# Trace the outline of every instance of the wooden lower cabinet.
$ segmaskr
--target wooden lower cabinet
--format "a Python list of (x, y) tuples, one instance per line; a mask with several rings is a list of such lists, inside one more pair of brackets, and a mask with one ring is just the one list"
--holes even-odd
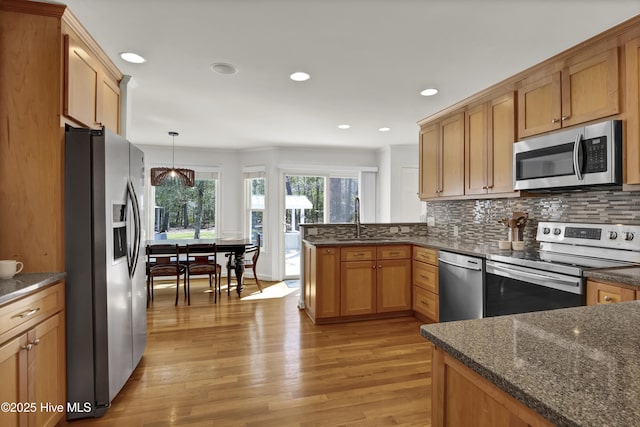
[(374, 259), (367, 261), (350, 261), (341, 263), (341, 274), (340, 278), (341, 288), (341, 303), (340, 316), (346, 316), (361, 315), (372, 314), (376, 312), (376, 261)]
[(304, 243), (303, 283), (304, 287), (304, 310), (314, 323), (324, 323), (404, 315), (412, 315), (413, 297), (411, 284), (412, 270), (412, 246), (407, 244), (343, 246), (327, 247)]
[(606, 304), (640, 299), (640, 292), (638, 292), (634, 289), (628, 288), (611, 283), (604, 283), (592, 280), (587, 280), (587, 305)]
[(377, 297), (376, 304), (378, 313), (402, 311), (411, 310), (412, 306), (411, 283), (411, 259), (398, 259), (396, 260), (379, 260), (377, 264), (376, 279), (376, 285)]
[(528, 427), (549, 427), (553, 424), (452, 357), (442, 350), (431, 345), (432, 357), (432, 419), (431, 426), (436, 427)]
[(385, 245), (384, 246), (350, 247), (341, 248), (341, 315), (346, 316), (411, 311), (411, 245)]
[(54, 426), (65, 417), (66, 403), (65, 336), (64, 286), (61, 282), (20, 300), (0, 307), (0, 333), (4, 340), (0, 347), (0, 377), (2, 381), (0, 388), (0, 401), (22, 406), (13, 411), (0, 411), (0, 426), (27, 426), (50, 427)]
[(435, 322), (439, 322), (439, 298), (438, 275), (438, 252), (436, 249), (414, 246), (413, 251), (412, 276), (413, 308), (415, 316), (424, 321)]
[(304, 247), (305, 254), (304, 269), (304, 290), (305, 310), (312, 320), (338, 317), (340, 314), (340, 247), (316, 247), (315, 245), (305, 244)]

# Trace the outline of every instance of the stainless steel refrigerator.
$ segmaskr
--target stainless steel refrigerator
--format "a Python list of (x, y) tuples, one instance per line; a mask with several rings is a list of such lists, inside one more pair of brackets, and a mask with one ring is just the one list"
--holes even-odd
[(123, 138), (107, 130), (66, 127), (65, 199), (65, 241), (66, 273), (67, 383), (68, 419), (102, 416), (139, 363), (146, 345), (146, 303), (144, 254), (140, 253), (144, 238), (143, 216), (144, 162), (143, 152)]

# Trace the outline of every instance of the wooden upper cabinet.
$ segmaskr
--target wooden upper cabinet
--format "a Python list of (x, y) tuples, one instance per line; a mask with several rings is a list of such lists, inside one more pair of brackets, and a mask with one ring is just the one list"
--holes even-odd
[(511, 92), (493, 99), (489, 104), (489, 120), (487, 156), (487, 192), (491, 194), (514, 193), (513, 185), (513, 145), (515, 141), (516, 134), (515, 93)]
[(618, 47), (612, 47), (597, 54), (581, 54), (567, 59), (562, 69), (551, 73), (541, 78), (534, 77), (524, 80), (518, 91), (518, 137), (522, 138), (601, 118), (619, 113)]
[(464, 139), (465, 129), (463, 112), (458, 112), (438, 122), (424, 126), (421, 130), (420, 135), (420, 199), (427, 199), (448, 196), (459, 196), (464, 194)]
[(439, 145), (440, 157), (439, 165), (440, 169), (441, 182), (438, 195), (443, 196), (458, 196), (464, 194), (464, 113), (461, 112), (443, 120), (441, 124), (441, 140)]
[(465, 194), (485, 194), (487, 191), (487, 166), (488, 124), (488, 110), (486, 102), (468, 109), (465, 116)]
[(65, 46), (65, 68), (63, 114), (81, 125), (93, 128), (98, 128), (105, 126), (115, 133), (120, 133), (120, 90), (117, 78), (111, 76), (101, 64), (96, 55), (70, 30), (64, 34)]
[(493, 194), (514, 193), (513, 186), (512, 156), (515, 139), (515, 94), (512, 92), (488, 101), (470, 107), (465, 113), (465, 195)]
[(420, 199), (424, 199), (437, 197), (439, 188), (438, 167), (438, 154), (439, 132), (439, 124), (434, 124), (422, 128), (420, 132), (419, 151), (420, 178), (419, 189), (419, 195)]
[(625, 108), (626, 126), (624, 181), (625, 184), (640, 184), (640, 38), (635, 38), (626, 43), (625, 48), (626, 104)]
[(563, 126), (570, 126), (619, 113), (619, 82), (618, 47), (613, 47), (608, 50), (584, 60), (569, 60), (567, 66), (562, 72), (562, 113), (561, 120)]
[(96, 111), (99, 67), (97, 62), (89, 53), (86, 47), (72, 35), (66, 34), (64, 38), (65, 42), (66, 55), (64, 105), (64, 114), (73, 119), (86, 126), (95, 127), (97, 122)]
[(525, 84), (518, 90), (518, 135), (521, 138), (561, 128), (560, 116), (561, 118), (561, 79), (560, 72), (556, 72), (539, 80)]
[(103, 73), (100, 80), (102, 96), (101, 97), (101, 102), (98, 104), (97, 113), (98, 122), (103, 124), (107, 128), (111, 130), (115, 133), (120, 133), (120, 89), (116, 81), (113, 80)]

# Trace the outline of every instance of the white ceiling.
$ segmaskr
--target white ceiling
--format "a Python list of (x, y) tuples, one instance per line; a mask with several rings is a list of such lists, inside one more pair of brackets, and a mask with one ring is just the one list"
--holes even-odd
[[(640, 13), (639, 0), (197, 0), (59, 0), (67, 4), (125, 75), (132, 75), (135, 87), (130, 89), (131, 105), (128, 139), (137, 144), (171, 145), (168, 130), (179, 131), (175, 146), (234, 148), (299, 145), (379, 148), (391, 144), (417, 144), (417, 121)], [(210, 65), (217, 62), (232, 63), (240, 70), (236, 75), (224, 75), (211, 72)], [(148, 59), (145, 64), (128, 64), (117, 56), (122, 51), (134, 51)], [(298, 69), (312, 74), (308, 82), (292, 82), (287, 76)], [(421, 97), (419, 91), (430, 86), (437, 86), (441, 93), (431, 98)], [(338, 124), (349, 123), (352, 128), (340, 131)], [(383, 133), (377, 129), (390, 126), (391, 131)]]

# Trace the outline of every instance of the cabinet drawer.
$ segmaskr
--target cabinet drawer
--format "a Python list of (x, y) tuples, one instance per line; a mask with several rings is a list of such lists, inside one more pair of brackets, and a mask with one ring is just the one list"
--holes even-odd
[(374, 260), (376, 257), (376, 246), (358, 246), (356, 247), (345, 247), (341, 248), (341, 261), (353, 261)]
[(636, 293), (634, 290), (603, 283), (592, 281), (588, 281), (587, 286), (587, 305), (615, 303), (624, 301), (628, 301), (636, 299)]
[(419, 261), (435, 265), (439, 264), (438, 263), (438, 250), (434, 249), (415, 246), (413, 248), (413, 259)]
[(65, 298), (64, 291), (64, 284), (60, 283), (46, 288), (33, 294), (0, 307), (0, 343), (4, 342), (9, 339), (23, 332), (57, 312), (63, 310)]
[(411, 246), (407, 245), (385, 245), (377, 247), (377, 259), (407, 259), (411, 258)]
[(438, 267), (420, 262), (414, 260), (413, 265), (413, 284), (431, 292), (438, 293)]
[(435, 321), (438, 321), (438, 295), (416, 286), (413, 286), (413, 310)]

